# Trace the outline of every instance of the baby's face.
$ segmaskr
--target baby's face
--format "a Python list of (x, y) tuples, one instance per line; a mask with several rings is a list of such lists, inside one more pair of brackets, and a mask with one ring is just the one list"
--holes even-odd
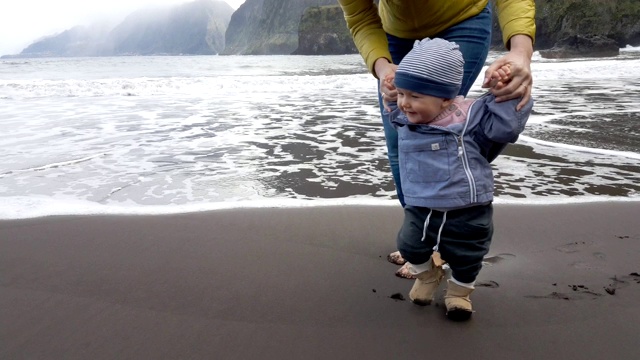
[(423, 94), (400, 88), (397, 88), (398, 94), (398, 106), (406, 115), (409, 121), (409, 122), (417, 124), (427, 124), (433, 121), (447, 106), (446, 99)]

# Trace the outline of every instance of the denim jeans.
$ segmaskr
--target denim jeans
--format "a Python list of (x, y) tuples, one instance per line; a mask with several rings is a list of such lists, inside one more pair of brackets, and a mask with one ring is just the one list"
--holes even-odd
[[(454, 42), (459, 46), (465, 62), (463, 80), (459, 95), (466, 96), (469, 90), (484, 66), (490, 48), (492, 20), (490, 3), (481, 13), (458, 24), (434, 36)], [(398, 198), (402, 206), (405, 206), (399, 171), (398, 148), (398, 136), (388, 117), (384, 114), (381, 96), (378, 90), (379, 101), (387, 148), (387, 152)], [(420, 39), (403, 39), (387, 34), (389, 49), (394, 64), (398, 64), (402, 59), (412, 48), (415, 41)]]

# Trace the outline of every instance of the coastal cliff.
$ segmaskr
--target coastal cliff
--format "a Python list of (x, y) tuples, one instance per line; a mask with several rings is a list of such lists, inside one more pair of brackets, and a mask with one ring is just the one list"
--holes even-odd
[(197, 0), (176, 6), (144, 8), (131, 14), (115, 27), (110, 27), (105, 25), (77, 26), (56, 35), (48, 36), (36, 41), (24, 49), (20, 54), (3, 56), (3, 58), (105, 56), (134, 55), (196, 55), (221, 53), (225, 46), (225, 33), (234, 10), (226, 2), (219, 0)]
[[(233, 55), (323, 55), (357, 53), (337, 0), (247, 0), (235, 11), (226, 3), (220, 0), (198, 0), (171, 7), (147, 9), (132, 14), (113, 29), (102, 26), (76, 27), (34, 42), (19, 54), (4, 57), (155, 55), (197, 55), (210, 54)], [(553, 49), (553, 56), (612, 56), (616, 47), (640, 46), (640, 0), (536, 0), (536, 19), (537, 29), (535, 50)], [(495, 10), (491, 45), (494, 50), (504, 50)]]
[(358, 53), (345, 21), (342, 10), (337, 4), (323, 7), (312, 7), (307, 9), (302, 16), (299, 27), (299, 36), (298, 47), (294, 54), (301, 55), (336, 55)]
[[(536, 0), (536, 41), (534, 46), (536, 50), (548, 49), (556, 47), (562, 49), (573, 43), (571, 39), (595, 38), (602, 39), (609, 39), (620, 48), (630, 45), (635, 46), (640, 45), (640, 0)], [(325, 50), (329, 53), (336, 51), (335, 47), (318, 45), (318, 41), (328, 37), (341, 39), (342, 27), (347, 27), (342, 14), (338, 13), (330, 6), (312, 10), (321, 14), (308, 14), (301, 19), (299, 53), (319, 53), (313, 51), (314, 47)], [(494, 15), (492, 41), (492, 48), (496, 50), (505, 50), (497, 17), (497, 11), (493, 10)], [(611, 54), (601, 51), (601, 42), (593, 42), (594, 54)], [(590, 46), (583, 46), (581, 50), (588, 54), (590, 50)], [(346, 47), (341, 41), (337, 47)]]
[[(307, 8), (336, 4), (338, 0), (247, 0), (233, 13), (226, 35), (226, 47), (222, 54), (233, 55), (260, 55), (293, 54), (299, 46), (299, 28), (301, 24), (301, 18)], [(334, 16), (344, 16), (340, 13)]]
[[(611, 56), (616, 54), (611, 51), (629, 45), (636, 46), (640, 45), (640, 0), (536, 0), (536, 22), (537, 28), (535, 50), (554, 49), (553, 53), (562, 56)], [(299, 27), (299, 47), (295, 54), (322, 54), (357, 53), (353, 41), (345, 36), (346, 23), (338, 5), (310, 8), (303, 14)], [(494, 18), (491, 44), (494, 50), (505, 50), (496, 12), (494, 8)], [(608, 46), (603, 52), (603, 44)]]

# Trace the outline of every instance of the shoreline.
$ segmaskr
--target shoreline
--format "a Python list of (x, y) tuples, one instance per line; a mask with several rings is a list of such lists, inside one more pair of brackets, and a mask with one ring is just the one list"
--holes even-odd
[[(278, 199), (271, 198), (267, 199), (221, 202), (181, 205), (128, 205), (123, 206), (115, 204), (107, 205), (86, 201), (60, 201), (50, 198), (14, 197), (9, 202), (7, 197), (0, 197), (0, 221), (4, 221), (61, 216), (154, 216), (192, 214), (240, 209), (286, 209), (342, 206), (395, 207), (399, 205), (397, 200), (370, 197), (350, 198), (316, 199), (311, 200), (282, 198)], [(581, 196), (565, 198), (546, 198), (542, 197), (534, 199), (518, 198), (503, 199), (498, 197), (494, 197), (494, 205), (525, 206), (549, 206), (567, 204), (617, 203), (640, 202), (640, 196), (628, 197)]]
[(397, 267), (386, 262), (386, 255), (394, 249), (394, 239), (403, 214), (398, 206), (335, 206), (300, 208), (240, 209), (159, 216), (62, 216), (0, 221), (0, 260), (3, 318), (1, 358), (50, 358), (83, 359), (144, 358), (164, 359), (187, 358), (264, 359), (300, 358), (338, 359), (358, 357), (372, 359), (408, 358), (427, 355), (453, 358), (504, 359), (634, 358), (640, 325), (640, 224), (637, 220), (638, 202), (605, 202), (601, 203), (527, 206), (495, 204), (496, 235), (472, 298), (476, 312), (468, 323), (446, 321), (441, 290), (433, 306), (421, 307), (393, 297), (400, 293), (406, 298), (412, 282), (392, 275)]

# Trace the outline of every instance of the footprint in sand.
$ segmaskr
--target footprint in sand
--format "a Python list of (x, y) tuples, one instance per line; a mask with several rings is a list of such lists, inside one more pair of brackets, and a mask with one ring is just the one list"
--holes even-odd
[[(506, 253), (502, 253), (492, 256), (485, 257), (483, 260), (483, 266), (492, 266), (516, 257), (514, 254)], [(484, 281), (480, 281), (476, 282), (475, 287), (499, 288), (499, 284), (492, 280), (488, 280)]]
[(566, 253), (573, 253), (578, 252), (584, 249), (594, 245), (594, 243), (593, 242), (581, 241), (577, 241), (579, 242), (574, 242), (555, 247), (554, 249), (561, 252)]
[(594, 299), (601, 297), (603, 294), (595, 292), (591, 290), (587, 287), (583, 285), (568, 285), (569, 290), (567, 293), (555, 291), (547, 295), (530, 295), (524, 296), (528, 298), (541, 299), (550, 299), (571, 300)]
[(497, 282), (490, 280), (486, 281), (480, 281), (476, 282), (475, 287), (483, 287), (494, 288), (498, 288), (499, 286), (499, 284)]
[(640, 273), (634, 272), (628, 275), (624, 276), (615, 276), (611, 278), (612, 281), (613, 282), (603, 288), (607, 293), (611, 295), (615, 295), (616, 290), (620, 289), (625, 288), (634, 283), (636, 284), (640, 284)]
[(548, 295), (529, 295), (525, 296), (526, 298), (539, 299), (550, 299), (569, 300), (574, 300), (578, 299), (574, 296), (571, 296), (567, 294), (558, 292), (553, 292)]
[(513, 254), (507, 253), (501, 253), (494, 256), (485, 257), (483, 260), (483, 266), (492, 266), (492, 265), (500, 263), (506, 260), (511, 259), (517, 257)]
[(576, 261), (578, 262), (571, 263), (570, 266), (575, 268), (578, 269), (592, 270), (601, 269), (602, 265), (585, 262), (581, 261)]
[[(615, 276), (611, 278), (612, 282), (606, 286), (603, 286), (604, 293), (598, 292), (590, 289), (583, 285), (572, 284), (568, 286), (569, 290), (567, 293), (555, 291), (547, 295), (527, 295), (526, 298), (543, 299), (579, 300), (586, 299), (594, 299), (599, 298), (607, 294), (612, 295), (616, 295), (616, 291), (627, 287), (634, 283), (636, 284), (640, 284), (640, 273), (634, 272), (628, 275), (622, 276)], [(553, 284), (554, 286), (558, 286), (557, 284)]]

